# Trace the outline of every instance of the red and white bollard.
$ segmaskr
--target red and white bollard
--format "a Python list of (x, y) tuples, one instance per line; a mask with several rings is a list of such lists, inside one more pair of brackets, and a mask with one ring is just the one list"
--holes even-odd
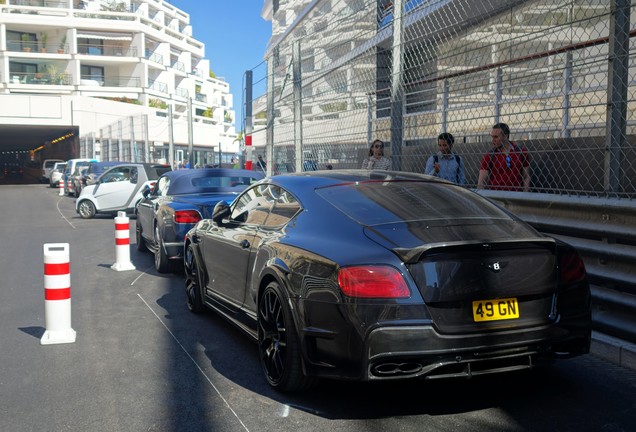
[(246, 136), (245, 134), (245, 144), (247, 152), (245, 167), (246, 170), (252, 170), (253, 168), (252, 155), (252, 136), (251, 134), (247, 134)]
[(116, 261), (110, 268), (117, 271), (135, 270), (135, 266), (130, 262), (130, 246), (129, 223), (129, 218), (127, 217), (125, 212), (118, 212), (118, 216), (115, 219)]
[(75, 343), (76, 333), (71, 327), (71, 301), (69, 243), (52, 243), (44, 245), (44, 277), (45, 299), (45, 322), (46, 330), (40, 341), (42, 345), (68, 343)]
[(63, 196), (65, 195), (64, 190), (64, 184), (63, 177), (62, 177), (59, 182), (59, 196)]

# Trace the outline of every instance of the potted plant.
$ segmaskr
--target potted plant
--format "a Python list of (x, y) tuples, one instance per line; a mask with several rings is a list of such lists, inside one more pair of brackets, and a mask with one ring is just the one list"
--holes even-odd
[(24, 52), (30, 52), (31, 50), (30, 35), (26, 33), (22, 33), (20, 37), (22, 41), (22, 48)]
[(58, 66), (54, 64), (49, 64), (46, 66), (46, 70), (51, 84), (64, 84), (64, 78), (63, 74), (59, 72)]
[(58, 50), (58, 54), (62, 54), (65, 52), (65, 48), (67, 37), (67, 36), (68, 35), (64, 34), (61, 40)]
[(40, 52), (44, 53), (45, 51), (46, 53), (46, 47), (48, 39), (48, 34), (44, 32), (41, 32), (40, 35), (40, 44), (41, 42)]

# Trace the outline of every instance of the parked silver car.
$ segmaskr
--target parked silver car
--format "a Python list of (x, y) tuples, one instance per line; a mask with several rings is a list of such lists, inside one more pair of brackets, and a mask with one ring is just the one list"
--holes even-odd
[(50, 188), (59, 187), (59, 183), (63, 176), (64, 171), (66, 167), (66, 162), (56, 162), (50, 173), (49, 182)]

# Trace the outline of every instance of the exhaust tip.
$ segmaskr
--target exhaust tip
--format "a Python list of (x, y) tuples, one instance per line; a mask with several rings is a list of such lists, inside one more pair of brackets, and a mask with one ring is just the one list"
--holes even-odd
[(413, 375), (418, 373), (422, 370), (423, 366), (419, 363), (410, 362), (400, 363), (396, 363), (393, 362), (389, 363), (383, 363), (375, 365), (372, 370), (373, 370), (374, 375), (382, 377), (396, 376)]

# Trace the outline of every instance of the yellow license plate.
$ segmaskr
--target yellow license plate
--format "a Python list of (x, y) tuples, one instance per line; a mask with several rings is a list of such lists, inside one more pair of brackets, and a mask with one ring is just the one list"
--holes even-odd
[(506, 299), (486, 300), (473, 301), (472, 305), (473, 309), (474, 322), (500, 320), (515, 319), (519, 318), (519, 310), (518, 303), (516, 298), (504, 298)]

